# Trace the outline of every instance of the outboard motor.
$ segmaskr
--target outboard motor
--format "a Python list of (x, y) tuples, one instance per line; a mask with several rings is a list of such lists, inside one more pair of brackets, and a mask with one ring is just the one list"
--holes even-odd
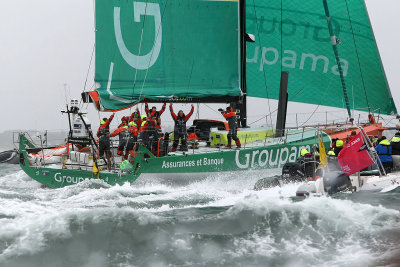
[(271, 188), (273, 187), (280, 186), (283, 184), (294, 182), (298, 182), (305, 181), (305, 176), (304, 172), (303, 167), (301, 164), (297, 163), (287, 163), (283, 166), (282, 171), (282, 175), (278, 175), (271, 177), (264, 178), (257, 181), (254, 187), (254, 190), (259, 190)]
[(348, 176), (345, 176), (343, 172), (341, 171), (331, 171), (333, 172), (326, 173), (323, 179), (324, 190), (330, 195), (333, 194), (340, 192), (347, 191), (352, 189), (352, 185), (350, 180)]
[(282, 171), (282, 179), (286, 182), (292, 182), (303, 181), (305, 177), (305, 174), (301, 164), (297, 163), (287, 163), (283, 166)]
[(315, 178), (316, 172), (315, 172), (317, 164), (312, 155), (306, 155), (304, 158), (304, 163), (303, 161), (304, 167), (304, 173), (306, 178), (310, 177)]

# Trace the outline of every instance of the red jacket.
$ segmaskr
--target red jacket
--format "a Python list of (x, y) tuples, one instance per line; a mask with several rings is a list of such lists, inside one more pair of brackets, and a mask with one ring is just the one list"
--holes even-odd
[(113, 137), (117, 136), (120, 132), (125, 131), (129, 131), (135, 136), (139, 135), (138, 134), (138, 130), (137, 127), (128, 127), (130, 128), (119, 127), (119, 128), (115, 130), (115, 131), (111, 133), (112, 138)]
[(105, 128), (109, 128), (109, 126), (114, 117), (114, 114), (113, 114), (108, 118), (110, 119), (106, 120), (104, 124), (100, 125), (100, 126), (97, 132), (97, 137), (100, 137), (100, 130)]
[[(188, 113), (185, 117), (185, 122), (187, 122), (190, 118), (192, 115), (194, 111), (194, 107), (193, 105), (189, 113), (189, 115)], [(171, 115), (175, 122), (178, 118), (176, 114), (175, 114), (173, 110), (172, 105), (170, 105), (170, 109)]]
[(229, 111), (222, 112), (224, 113), (222, 114), (226, 120), (227, 120), (232, 117), (237, 115), (236, 114), (235, 111), (234, 113), (232, 106), (229, 110)]
[[(157, 111), (154, 111), (150, 113), (150, 110), (148, 108), (148, 104), (149, 103), (145, 102), (145, 111), (147, 116), (149, 117), (153, 117), (155, 116)], [(164, 103), (161, 109), (161, 110), (158, 111), (158, 115), (159, 117), (163, 114), (166, 109), (166, 103)]]
[(129, 123), (129, 117), (128, 116), (124, 116), (121, 118), (121, 122), (119, 126), (117, 127), (119, 128)]
[(228, 120), (230, 118), (237, 115), (236, 114), (236, 113), (232, 111), (228, 112), (226, 112), (223, 114), (224, 118)]

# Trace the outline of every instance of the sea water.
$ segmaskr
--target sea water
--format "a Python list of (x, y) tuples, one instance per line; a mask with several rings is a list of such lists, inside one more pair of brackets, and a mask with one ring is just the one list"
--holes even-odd
[(251, 174), (218, 175), (199, 181), (183, 184), (166, 184), (156, 181), (138, 181), (132, 185), (110, 186), (95, 180), (59, 189), (42, 189), (39, 184), (31, 179), (16, 165), (1, 164), (0, 169), (0, 266), (202, 266), (400, 266), (400, 193), (392, 192), (381, 194), (343, 194), (333, 197), (316, 197), (300, 200), (293, 197), (298, 186), (294, 184), (262, 191), (251, 190), (259, 177)]

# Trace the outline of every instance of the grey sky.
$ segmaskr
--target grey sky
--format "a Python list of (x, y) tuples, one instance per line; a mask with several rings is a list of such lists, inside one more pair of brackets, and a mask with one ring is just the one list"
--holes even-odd
[[(94, 43), (93, 0), (22, 0), (9, 2), (2, 0), (0, 12), (0, 77), (1, 85), (0, 90), (1, 98), (0, 111), (1, 117), (0, 132), (12, 129), (65, 129), (67, 125), (66, 117), (61, 115), (60, 111), (65, 105), (65, 96), (63, 83), (68, 85), (67, 97), (78, 98), (83, 88)], [(366, 0), (375, 35), (392, 92), (398, 108), (400, 108), (400, 74), (398, 65), (400, 61), (398, 10), (400, 10), (400, 0)], [(266, 113), (266, 100), (258, 100), (253, 102), (249, 109), (249, 122), (253, 121)], [(206, 116), (219, 117), (216, 113), (204, 106), (201, 115)], [(91, 106), (89, 118), (98, 125), (98, 115)], [(289, 112), (295, 113), (299, 105), (289, 105)], [(88, 87), (93, 86), (93, 74), (91, 73), (88, 80)], [(313, 108), (302, 105), (301, 111), (311, 112)], [(190, 106), (176, 105), (177, 109), (189, 110)], [(164, 116), (164, 124), (171, 120), (168, 114)], [(276, 106), (276, 101), (271, 101), (272, 105)]]

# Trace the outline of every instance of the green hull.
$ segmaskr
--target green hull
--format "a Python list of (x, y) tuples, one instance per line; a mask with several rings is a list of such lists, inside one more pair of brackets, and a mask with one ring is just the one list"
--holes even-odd
[(31, 166), (27, 157), (26, 146), (30, 144), (29, 140), (25, 136), (21, 134), (20, 137), (19, 153), (20, 159), (20, 165), (23, 171), (30, 177), (45, 186), (51, 188), (60, 188), (65, 186), (72, 185), (82, 182), (87, 179), (94, 179), (101, 180), (111, 185), (122, 184), (126, 182), (134, 182), (139, 176), (139, 171), (135, 174), (121, 174), (101, 172), (97, 175), (91, 171), (77, 170), (61, 169), (45, 167), (39, 167)]
[[(222, 150), (219, 152), (182, 155), (154, 158), (149, 159), (142, 163), (141, 170), (142, 175), (148, 176), (150, 174), (166, 177), (172, 177), (181, 174), (187, 174), (189, 179), (191, 175), (198, 178), (201, 174), (208, 175), (212, 173), (270, 169), (280, 168), (285, 164), (295, 162), (300, 155), (301, 148), (305, 147), (310, 150), (315, 143), (315, 137), (310, 138), (295, 142), (265, 146), (254, 148), (231, 150)], [(325, 146), (329, 147), (330, 140), (329, 136), (324, 134), (324, 142)]]
[[(111, 185), (120, 184), (127, 182), (133, 183), (140, 176), (151, 178), (168, 178), (173, 179), (180, 175), (189, 180), (223, 172), (247, 171), (254, 170), (259, 171), (270, 169), (280, 168), (286, 163), (295, 162), (300, 155), (300, 149), (304, 147), (311, 149), (315, 142), (315, 136), (310, 135), (306, 138), (299, 140), (286, 143), (272, 144), (254, 148), (244, 148), (236, 150), (222, 150), (218, 152), (203, 153), (157, 157), (152, 156), (148, 150), (141, 145), (134, 163), (135, 169), (129, 174), (124, 174), (120, 175), (115, 173), (101, 172), (98, 177), (90, 171), (34, 167), (29, 165), (25, 149), (28, 140), (21, 134), (20, 141), (20, 163), (21, 167), (31, 178), (48, 187), (53, 188), (57, 188), (75, 184), (87, 179), (99, 179)], [(323, 139), (325, 146), (329, 146), (330, 140), (329, 135), (323, 134)], [(145, 153), (150, 157), (144, 159)]]

